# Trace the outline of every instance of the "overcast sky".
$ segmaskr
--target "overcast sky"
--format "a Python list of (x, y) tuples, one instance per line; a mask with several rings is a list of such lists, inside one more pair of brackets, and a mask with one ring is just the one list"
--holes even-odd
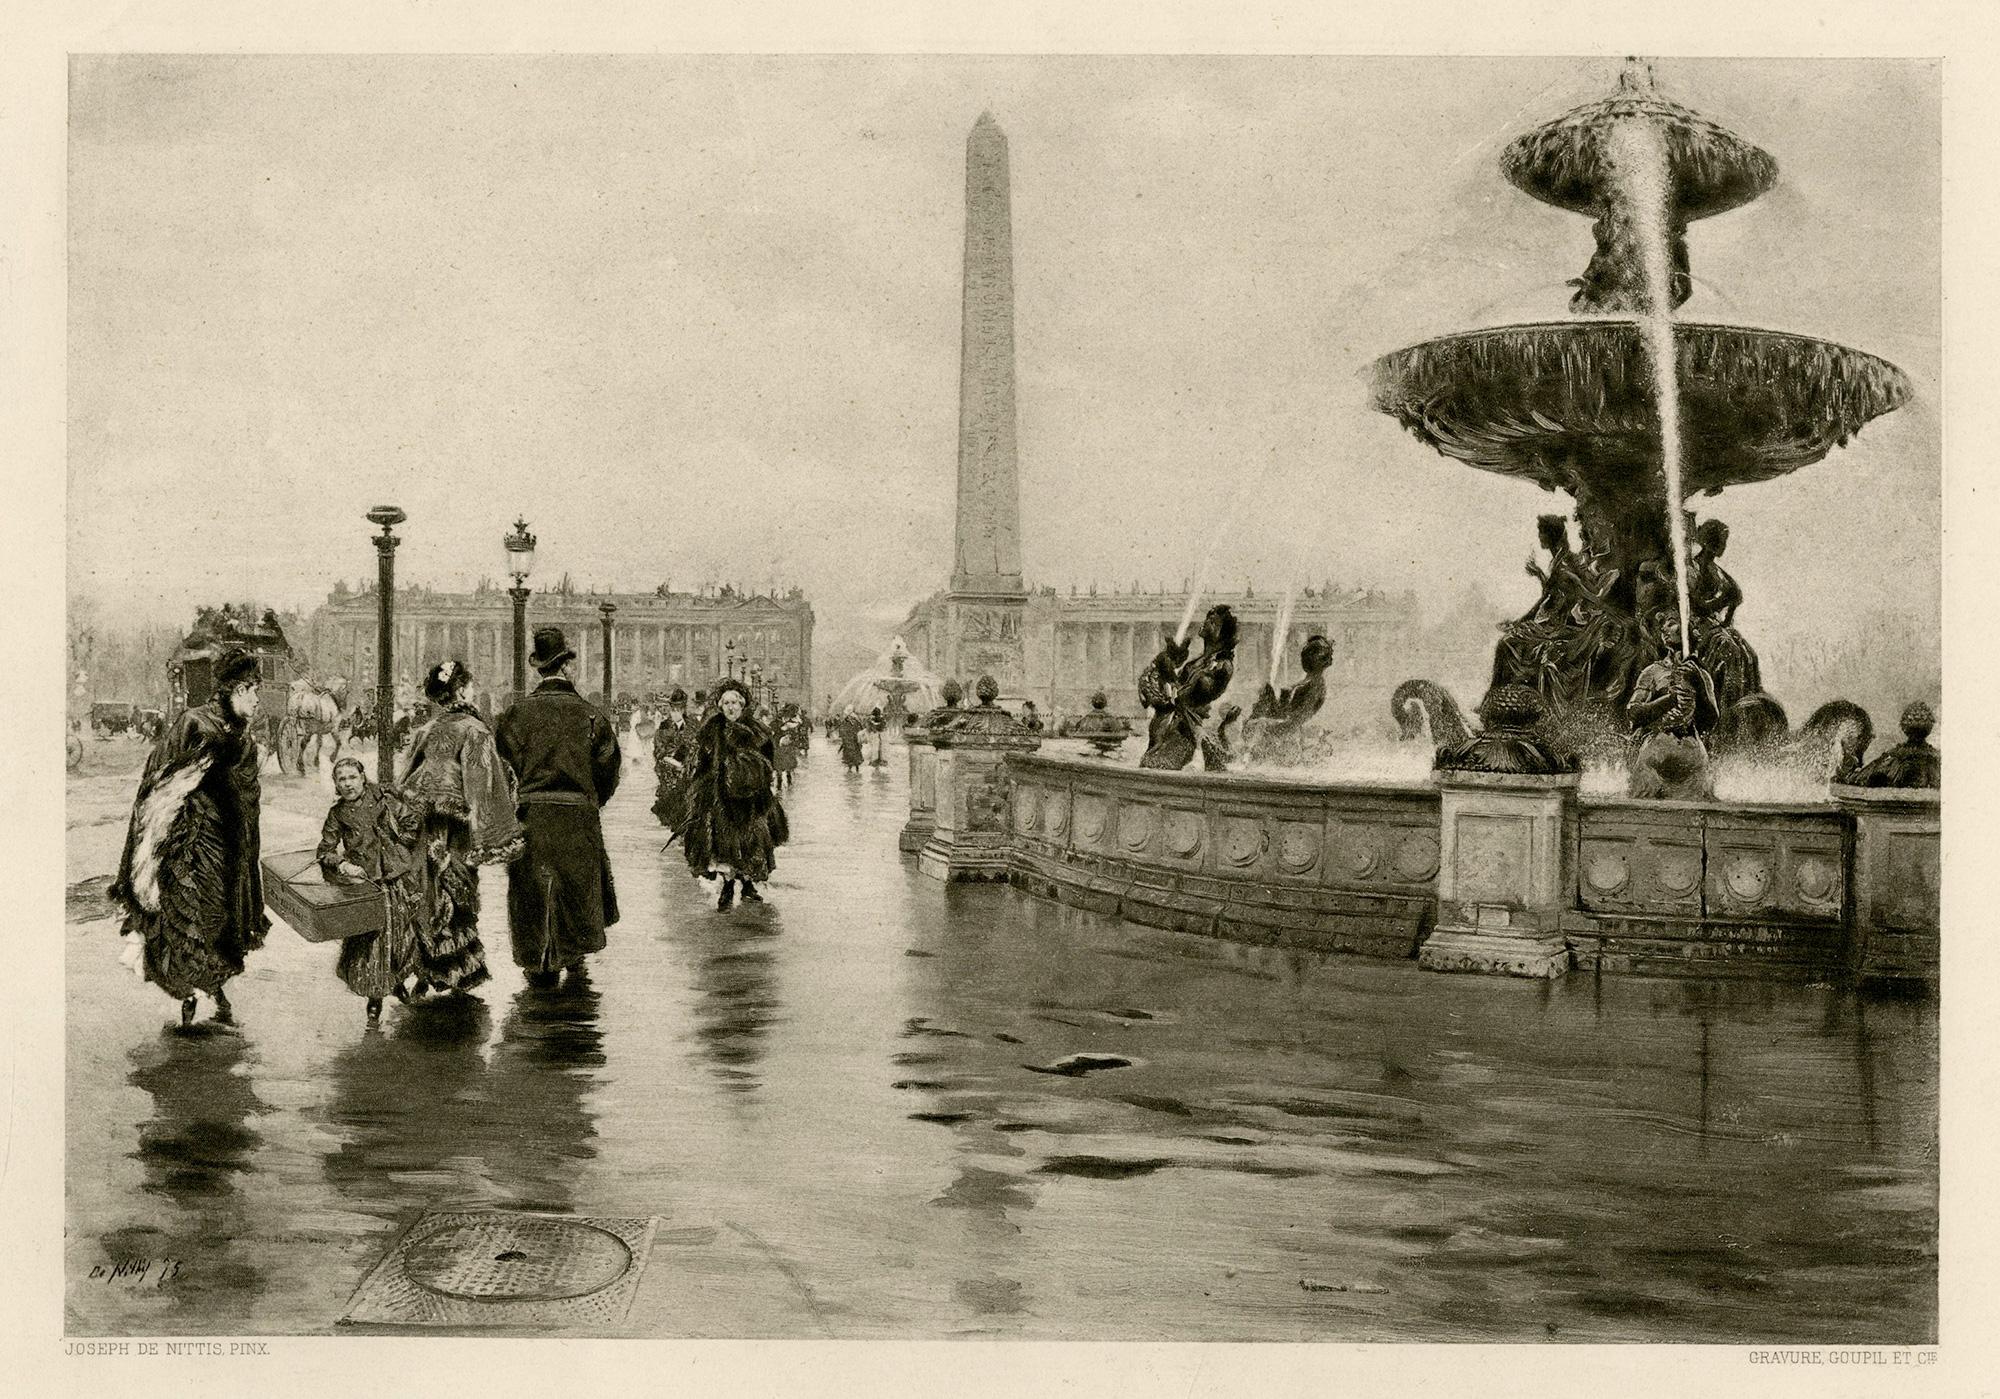
[[(1501, 180), (1496, 155), (1519, 132), (1612, 88), (1611, 60), (937, 58), (77, 58), (70, 83), (70, 582), (116, 614), (176, 621), (223, 597), (311, 606), (335, 580), (373, 574), (364, 511), (383, 500), (405, 508), (403, 577), (452, 587), (497, 573), (501, 534), (520, 512), (540, 535), (543, 570), (595, 585), (799, 582), (834, 632), (881, 631), (948, 576), (955, 458), (964, 136), (990, 108), (1011, 142), (1024, 564), (1034, 582), (1176, 582), (1194, 567), (1244, 479), (1263, 483), (1217, 551), (1222, 581), (1280, 587), (1287, 572), (1402, 588), (1441, 606), (1469, 584), (1525, 607), (1533, 516), (1557, 503), (1531, 486), (1444, 461), (1367, 407), (1360, 372), (1375, 355), (1454, 328), (1558, 317), (1590, 251), (1587, 220), (1535, 203)], [(1702, 503), (1732, 524), (1731, 562), (1749, 597), (1738, 622), (1759, 642), (1841, 631), (1857, 610), (1914, 611), (1934, 649), (1939, 545), (1937, 71), (1928, 63), (1663, 61), (1660, 88), (1773, 152), (1781, 184), (1760, 202), (1692, 228), (1696, 296), (1682, 315), (1797, 329), (1884, 354), (1912, 375), (1917, 399), (1820, 465)]]

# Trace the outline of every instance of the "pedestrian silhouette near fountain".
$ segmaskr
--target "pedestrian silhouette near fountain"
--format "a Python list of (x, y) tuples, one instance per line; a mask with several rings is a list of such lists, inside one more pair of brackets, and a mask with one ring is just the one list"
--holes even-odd
[(658, 820), (670, 830), (679, 831), (685, 823), (686, 809), (685, 791), (687, 767), (690, 760), (694, 729), (687, 716), (687, 693), (677, 686), (669, 693), (666, 710), (653, 735), (656, 795), (652, 810)]
[(1189, 658), (1190, 645), (1163, 628), (1163, 648), (1139, 678), (1139, 698), (1154, 713), (1149, 725), (1149, 744), (1140, 767), (1161, 770), (1183, 770), (1199, 750), (1207, 770), (1225, 769), (1228, 755), (1216, 735), (1207, 733), (1211, 705), (1225, 693), (1233, 676), (1237, 622), (1228, 604), (1215, 604), (1205, 614), (1199, 634), (1204, 646), (1201, 655)]
[(1941, 788), (1941, 754), (1927, 740), (1935, 724), (1935, 715), (1927, 704), (1915, 702), (1905, 708), (1899, 720), (1905, 740), (1862, 767), (1848, 781), (1851, 785), (1876, 788), (1935, 789)]
[(795, 775), (802, 755), (809, 741), (810, 726), (796, 703), (788, 702), (780, 708), (774, 732), (775, 746), (775, 764), (779, 791), (790, 788), (795, 784)]
[(842, 764), (850, 775), (857, 775), (865, 761), (861, 737), (866, 725), (858, 716), (853, 707), (849, 706), (835, 723), (835, 733), (838, 739)]
[(248, 953), (262, 946), (270, 924), (264, 909), (261, 880), (259, 748), (249, 728), (257, 712), (259, 681), (258, 659), (246, 650), (231, 647), (217, 658), (212, 699), (183, 713), (155, 744), (140, 779), (118, 874), (108, 894), (124, 911), (125, 958), (141, 976), (181, 1002), (181, 1024), (193, 1022), (199, 991), (213, 998), (215, 1021), (228, 1024), (234, 1017), (223, 984), (243, 971)]
[(515, 773), (527, 854), (510, 866), (508, 904), (513, 956), (533, 988), (552, 989), (565, 971), (580, 975), (586, 957), (606, 947), (605, 930), (619, 919), (615, 887), (603, 837), (600, 808), (616, 791), (622, 767), (617, 737), (604, 713), (579, 694), (568, 672), (576, 659), (559, 627), (537, 629), (529, 662), (542, 678), (535, 690), (515, 703), (499, 720), (499, 753)]
[(1630, 795), (1654, 799), (1704, 799), (1712, 795), (1707, 750), (1701, 737), (1715, 725), (1718, 715), (1712, 679), (1698, 661), (1681, 653), (1678, 616), (1663, 609), (1653, 615), (1653, 637), (1661, 655), (1640, 673), (1627, 704), (1627, 715), (1641, 740), (1633, 756)]
[(690, 784), (690, 814), (683, 841), (688, 865), (695, 878), (719, 878), (718, 911), (729, 910), (739, 891), (746, 902), (763, 902), (757, 884), (767, 880), (776, 864), (775, 850), (789, 838), (788, 818), (775, 792), (775, 743), (769, 732), (749, 715), (750, 691), (740, 682), (730, 678), (718, 687), (718, 711), (703, 723), (696, 736)]

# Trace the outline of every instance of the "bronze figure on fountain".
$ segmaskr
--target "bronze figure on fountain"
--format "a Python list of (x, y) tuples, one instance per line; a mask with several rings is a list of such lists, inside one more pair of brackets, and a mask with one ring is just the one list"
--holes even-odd
[(1181, 771), (1200, 751), (1206, 770), (1224, 770), (1228, 761), (1228, 742), (1224, 734), (1232, 717), (1225, 709), (1217, 725), (1211, 727), (1211, 706), (1225, 693), (1233, 676), (1238, 622), (1227, 604), (1215, 604), (1205, 614), (1199, 634), (1204, 650), (1191, 658), (1189, 642), (1164, 631), (1162, 648), (1138, 679), (1139, 699), (1153, 711), (1142, 768)]
[(1299, 663), (1304, 677), (1296, 684), (1280, 691), (1268, 682), (1251, 708), (1244, 724), (1250, 759), (1256, 763), (1281, 766), (1302, 764), (1309, 756), (1305, 726), (1323, 707), (1326, 696), (1326, 675), (1334, 656), (1333, 645), (1325, 635), (1316, 633), (1308, 637), (1300, 650)]

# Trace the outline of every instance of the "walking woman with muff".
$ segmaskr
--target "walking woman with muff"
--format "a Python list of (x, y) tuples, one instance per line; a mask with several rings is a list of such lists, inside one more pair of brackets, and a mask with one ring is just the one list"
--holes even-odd
[(788, 818), (776, 793), (775, 743), (769, 731), (751, 717), (748, 686), (730, 678), (720, 684), (718, 711), (703, 722), (695, 738), (695, 762), (688, 786), (688, 822), (682, 837), (689, 870), (699, 879), (720, 879), (717, 909), (729, 910), (739, 893), (746, 902), (762, 902), (757, 885), (768, 880), (776, 864), (775, 850), (789, 838)]
[(126, 913), (122, 925), (126, 964), (181, 1004), (181, 1025), (193, 1023), (200, 993), (213, 999), (215, 1021), (226, 1024), (234, 1020), (224, 983), (243, 972), (248, 953), (262, 946), (271, 923), (264, 910), (260, 868), (260, 750), (248, 727), (258, 710), (259, 672), (255, 656), (234, 647), (217, 658), (213, 698), (183, 713), (158, 739), (142, 772), (118, 873), (109, 894)]

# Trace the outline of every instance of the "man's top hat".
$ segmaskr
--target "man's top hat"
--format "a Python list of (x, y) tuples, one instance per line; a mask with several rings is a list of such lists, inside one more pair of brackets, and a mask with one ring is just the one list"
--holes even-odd
[(564, 663), (575, 658), (575, 652), (568, 647), (563, 631), (557, 627), (541, 627), (534, 632), (529, 663), (536, 671), (545, 675), (554, 671)]
[(676, 705), (685, 706), (688, 698), (686, 691), (682, 688), (677, 686), (671, 692), (668, 697), (669, 705)]

